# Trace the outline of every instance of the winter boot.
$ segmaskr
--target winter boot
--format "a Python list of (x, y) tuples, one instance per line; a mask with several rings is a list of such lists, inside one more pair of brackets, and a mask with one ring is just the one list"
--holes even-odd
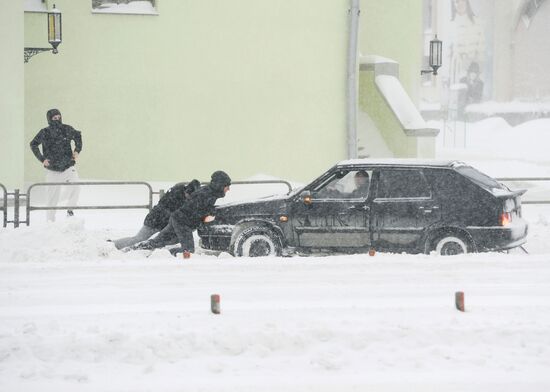
[(170, 252), (172, 256), (177, 257), (177, 253), (179, 253), (183, 252), (183, 248), (179, 247), (177, 247), (169, 249), (169, 253)]

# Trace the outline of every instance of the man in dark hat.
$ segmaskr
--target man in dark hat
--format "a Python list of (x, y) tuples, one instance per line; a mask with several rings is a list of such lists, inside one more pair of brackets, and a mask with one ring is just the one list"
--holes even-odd
[(483, 96), (483, 92), (484, 84), (480, 77), (480, 65), (476, 62), (472, 62), (469, 66), (467, 73), (467, 76), (461, 79), (461, 82), (467, 84), (466, 105), (481, 102)]
[(132, 237), (123, 238), (113, 241), (117, 249), (122, 249), (131, 246), (148, 239), (153, 235), (159, 232), (168, 225), (171, 214), (179, 208), (190, 198), (192, 193), (200, 188), (200, 182), (195, 179), (188, 183), (178, 183), (168, 190), (160, 199), (158, 203), (146, 216), (143, 225), (137, 234)]
[(473, 104), (480, 103), (483, 97), (484, 83), (480, 77), (480, 65), (476, 62), (472, 62), (468, 68), (467, 75), (460, 79), (460, 83), (464, 86), (458, 98), (458, 105), (459, 117), (465, 119), (465, 110), (468, 105)]
[(366, 198), (368, 195), (370, 182), (369, 181), (369, 175), (367, 171), (363, 170), (359, 170), (354, 176), (355, 189), (350, 193), (349, 198)]
[(150, 250), (159, 248), (179, 242), (181, 247), (169, 250), (175, 257), (177, 253), (183, 253), (183, 258), (189, 258), (191, 254), (195, 250), (194, 246), (193, 231), (197, 229), (202, 222), (207, 223), (214, 220), (215, 207), (216, 199), (224, 197), (229, 190), (231, 183), (231, 179), (224, 171), (217, 171), (212, 174), (210, 183), (191, 194), (190, 198), (177, 210), (171, 214), (168, 225), (154, 238), (131, 247), (131, 249), (145, 249)]
[[(47, 112), (47, 119), (49, 126), (40, 130), (30, 143), (31, 149), (38, 160), (42, 163), (46, 170), (46, 182), (74, 182), (78, 181), (78, 174), (75, 167), (76, 160), (82, 149), (82, 140), (81, 133), (70, 126), (62, 123), (61, 112), (57, 109), (52, 109)], [(47, 196), (47, 206), (56, 206), (59, 200), (60, 192), (60, 186), (49, 186)], [(78, 203), (79, 190), (79, 186), (69, 186), (69, 205), (74, 206)], [(47, 210), (47, 221), (55, 221), (55, 210)], [(73, 216), (72, 209), (67, 211), (68, 216)], [(74, 151), (71, 144), (74, 141)], [(42, 145), (42, 152), (38, 147)]]

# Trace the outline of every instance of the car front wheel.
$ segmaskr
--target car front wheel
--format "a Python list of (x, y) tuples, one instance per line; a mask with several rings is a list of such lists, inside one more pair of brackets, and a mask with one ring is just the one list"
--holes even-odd
[(253, 226), (245, 229), (238, 235), (233, 246), (233, 254), (238, 257), (256, 257), (279, 256), (281, 255), (281, 245), (279, 239), (275, 233), (268, 228), (257, 226)]

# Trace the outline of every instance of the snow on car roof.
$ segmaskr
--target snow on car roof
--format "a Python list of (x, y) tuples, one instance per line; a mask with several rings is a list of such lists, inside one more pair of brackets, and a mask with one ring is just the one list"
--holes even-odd
[(384, 158), (380, 159), (372, 158), (366, 158), (364, 159), (356, 159), (344, 160), (337, 163), (337, 166), (358, 165), (392, 165), (415, 166), (426, 166), (449, 167), (453, 167), (459, 165), (463, 165), (463, 163), (458, 161), (452, 160), (419, 159), (409, 158)]

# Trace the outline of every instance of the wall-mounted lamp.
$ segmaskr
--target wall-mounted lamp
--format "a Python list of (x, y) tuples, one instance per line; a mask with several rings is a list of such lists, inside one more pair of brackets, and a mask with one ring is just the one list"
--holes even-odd
[(52, 48), (36, 48), (24, 47), (24, 62), (27, 63), (30, 58), (35, 55), (42, 52), (46, 51), (50, 51), (54, 54), (58, 53), (57, 47), (62, 41), (62, 16), (61, 11), (57, 10), (54, 3), (53, 9), (47, 13), (48, 29), (48, 42), (51, 44)]
[(421, 74), (430, 73), (437, 76), (437, 70), (441, 67), (442, 63), (442, 41), (438, 40), (436, 34), (435, 39), (430, 41), (429, 60), (429, 64), (432, 69), (430, 70), (421, 70)]

